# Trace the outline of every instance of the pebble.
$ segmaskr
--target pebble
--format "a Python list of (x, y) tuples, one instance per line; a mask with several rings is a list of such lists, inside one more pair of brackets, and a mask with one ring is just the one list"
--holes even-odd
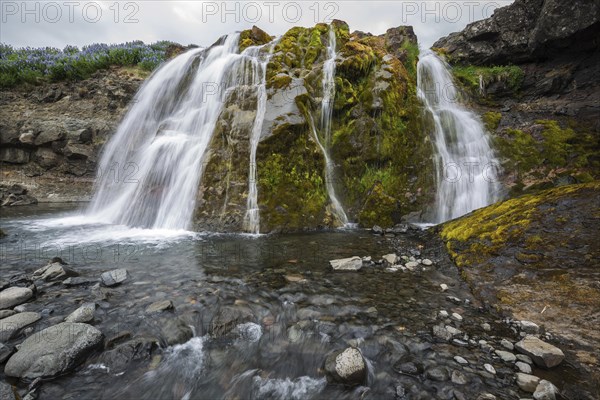
[(506, 339), (502, 339), (500, 345), (508, 350), (512, 351), (514, 350), (514, 346), (512, 342), (511, 342)]
[(523, 320), (518, 322), (519, 325), (521, 330), (527, 333), (532, 333), (530, 334), (538, 333), (539, 331), (539, 326), (531, 321)]
[(128, 273), (126, 269), (115, 269), (115, 270), (104, 272), (101, 276), (102, 283), (106, 286), (114, 286), (119, 284), (125, 281), (128, 277)]
[(468, 361), (464, 358), (460, 356), (454, 356), (454, 360), (458, 363), (464, 365), (468, 364)]
[(555, 385), (550, 382), (546, 380), (541, 380), (538, 384), (532, 397), (536, 400), (555, 400), (558, 390)]
[(434, 263), (431, 260), (427, 259), (423, 259), (422, 262), (423, 265), (428, 266), (430, 266)]
[(441, 310), (438, 315), (439, 315), (440, 318), (444, 319), (449, 317), (449, 313), (447, 311), (443, 310)]
[(452, 319), (453, 319), (460, 322), (461, 321), (463, 320), (463, 317), (459, 314), (455, 312), (456, 313), (452, 313)]
[(484, 323), (482, 324), (481, 325), (481, 326), (484, 331), (489, 331), (487, 332), (491, 331), (491, 327), (489, 323)]
[(521, 361), (517, 361), (515, 364), (515, 365), (519, 370), (521, 372), (526, 374), (530, 374), (532, 373), (532, 369), (530, 365)]
[(448, 290), (448, 288), (447, 284), (441, 283), (443, 284), (440, 284), (441, 291), (444, 292)]
[(533, 364), (533, 360), (528, 356), (524, 354), (517, 354), (516, 356), (517, 360), (521, 361), (530, 365)]
[(464, 385), (468, 383), (469, 381), (467, 377), (461, 372), (457, 370), (454, 370), (451, 375), (451, 381), (455, 384), (460, 385)]
[(507, 351), (497, 350), (495, 352), (504, 362), (511, 363), (516, 361), (516, 356), (512, 353)]
[(486, 371), (492, 374), (496, 374), (496, 371), (494, 367), (490, 364), (487, 363), (483, 366)]
[(529, 393), (533, 393), (536, 389), (541, 378), (536, 377), (536, 376), (524, 373), (517, 373), (516, 376), (517, 379), (516, 382), (519, 388), (524, 391)]
[(462, 303), (460, 299), (454, 296), (447, 296), (446, 299), (457, 304), (461, 304)]
[(452, 345), (453, 344), (460, 347), (468, 347), (468, 342), (462, 341), (464, 340), (457, 339), (453, 339), (452, 341)]
[(411, 271), (419, 265), (416, 261), (410, 261), (405, 264), (405, 267)]

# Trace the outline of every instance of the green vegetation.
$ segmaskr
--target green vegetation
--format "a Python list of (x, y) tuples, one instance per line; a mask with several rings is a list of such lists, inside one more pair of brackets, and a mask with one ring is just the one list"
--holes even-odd
[(465, 66), (455, 65), (452, 69), (453, 74), (459, 83), (464, 86), (466, 90), (473, 94), (479, 92), (480, 76), (485, 86), (495, 82), (500, 82), (505, 84), (507, 88), (514, 92), (518, 92), (521, 86), (524, 76), (522, 69), (517, 66), (500, 66), (486, 67), (470, 65)]
[(95, 44), (84, 47), (80, 50), (73, 46), (68, 46), (61, 50), (49, 47), (36, 49), (30, 48), (15, 49), (8, 45), (0, 44), (0, 87), (12, 87), (21, 83), (37, 84), (49, 81), (76, 80), (87, 78), (96, 71), (114, 66), (134, 66), (147, 71), (152, 71), (167, 58), (167, 50), (173, 43), (166, 41), (159, 42), (149, 45), (138, 41), (115, 45)]
[(484, 124), (486, 128), (489, 132), (493, 132), (498, 128), (501, 118), (502, 118), (502, 114), (498, 112), (487, 112), (483, 114), (482, 119)]

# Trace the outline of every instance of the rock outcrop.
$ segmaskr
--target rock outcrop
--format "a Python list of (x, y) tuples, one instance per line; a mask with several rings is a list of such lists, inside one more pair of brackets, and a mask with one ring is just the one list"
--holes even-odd
[(597, 165), (600, 158), (600, 83), (597, 78), (600, 74), (600, 42), (598, 38), (600, 31), (599, 3), (593, 0), (583, 0), (575, 5), (557, 0), (517, 0), (510, 5), (496, 10), (490, 18), (472, 23), (463, 30), (441, 39), (434, 44), (434, 49), (444, 55), (453, 68), (456, 81), (469, 96), (480, 113), (496, 144), (504, 169), (501, 179), (512, 195), (569, 183), (585, 183), (599, 178)]
[(596, 0), (579, 0), (576, 5), (558, 0), (516, 0), (513, 4), (497, 9), (492, 17), (469, 24), (463, 31), (452, 34), (437, 41), (433, 47), (444, 48), (454, 62), (482, 65), (502, 65), (546, 60), (563, 54), (597, 50), (599, 45), (598, 36), (600, 32), (600, 6)]

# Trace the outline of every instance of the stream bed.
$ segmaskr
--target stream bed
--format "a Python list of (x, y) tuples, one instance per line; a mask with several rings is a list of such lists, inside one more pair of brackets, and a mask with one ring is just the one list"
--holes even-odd
[[(30, 383), (0, 375), (3, 379), (15, 386), (22, 397), (31, 389), (39, 399), (310, 399), (493, 399), (517, 399), (530, 396), (515, 384), (515, 363), (502, 360), (493, 350), (502, 348), (501, 339), (518, 342), (520, 331), (477, 302), (444, 251), (441, 243), (426, 231), (411, 230), (397, 235), (373, 235), (370, 231), (356, 230), (255, 236), (203, 234), (181, 231), (154, 231), (106, 225), (80, 217), (71, 205), (54, 204), (3, 209), (1, 225), (8, 236), (0, 240), (2, 255), (0, 271), (2, 280), (43, 267), (53, 257), (59, 257), (89, 283), (69, 287), (59, 281), (34, 281), (38, 289), (34, 298), (18, 310), (39, 312), (43, 317), (6, 343), (9, 347), (17, 345), (27, 336), (58, 323), (85, 302), (97, 304), (91, 324), (103, 333), (105, 342), (70, 373), (53, 379)], [(359, 348), (369, 368), (365, 383), (350, 387), (328, 381), (323, 362), (329, 353), (349, 347)], [(546, 372), (532, 365), (533, 372), (560, 387), (576, 386), (586, 378), (566, 363)], [(354, 272), (332, 271), (328, 261), (352, 256), (371, 257), (373, 261)], [(392, 272), (384, 264), (376, 263), (385, 255), (393, 252), (417, 263), (414, 268)], [(102, 272), (124, 267), (129, 272), (126, 282), (107, 288), (98, 284)], [(173, 303), (158, 313), (147, 309), (152, 303)]]

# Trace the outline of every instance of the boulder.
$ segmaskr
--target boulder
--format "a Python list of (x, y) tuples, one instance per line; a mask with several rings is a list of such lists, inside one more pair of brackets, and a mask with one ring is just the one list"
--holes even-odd
[(22, 328), (34, 323), (40, 319), (41, 319), (41, 315), (36, 312), (23, 312), (8, 317), (0, 320), (0, 342), (4, 342), (10, 340), (18, 334)]
[(17, 377), (22, 379), (51, 378), (69, 371), (82, 362), (91, 351), (102, 344), (103, 336), (99, 330), (88, 324), (63, 322), (43, 330), (27, 338), (21, 345), (20, 349), (7, 362), (5, 368), (5, 375), (13, 377)]
[(30, 299), (33, 295), (32, 290), (28, 288), (18, 287), (10, 287), (0, 292), (0, 309), (12, 308), (13, 307), (23, 303)]
[(246, 307), (224, 306), (219, 309), (219, 310), (211, 320), (209, 332), (215, 336), (221, 336), (228, 333), (238, 325), (247, 322), (251, 322), (253, 315), (250, 309)]
[(183, 343), (187, 341), (193, 337), (193, 332), (190, 326), (181, 319), (177, 318), (168, 320), (162, 325), (161, 332), (163, 337), (166, 343), (171, 346)]
[(69, 315), (65, 318), (65, 322), (88, 322), (94, 319), (94, 315), (96, 307), (95, 303), (84, 303), (83, 305), (74, 311)]
[(340, 271), (359, 271), (362, 267), (362, 259), (357, 256), (348, 258), (331, 260), (329, 262), (333, 270)]
[(526, 337), (516, 344), (515, 347), (519, 352), (529, 356), (537, 366), (548, 368), (554, 367), (560, 364), (564, 359), (564, 353), (558, 348), (531, 335)]
[(152, 354), (152, 352), (158, 348), (158, 342), (156, 338), (137, 337), (119, 345), (113, 349), (105, 352), (100, 357), (99, 362), (107, 366), (111, 373), (118, 373), (126, 370), (129, 363), (134, 360), (147, 360)]
[(117, 285), (125, 281), (128, 277), (128, 273), (126, 269), (115, 269), (115, 270), (104, 272), (101, 276), (101, 280), (104, 285), (109, 287)]
[(68, 268), (59, 262), (53, 262), (35, 271), (32, 275), (32, 279), (35, 280), (41, 279), (47, 281), (51, 281), (60, 280), (64, 278), (78, 276), (79, 274), (75, 271)]
[(327, 356), (324, 367), (328, 380), (352, 386), (365, 384), (367, 377), (368, 371), (366, 362), (361, 353), (357, 348), (349, 347), (343, 350), (337, 351)]

